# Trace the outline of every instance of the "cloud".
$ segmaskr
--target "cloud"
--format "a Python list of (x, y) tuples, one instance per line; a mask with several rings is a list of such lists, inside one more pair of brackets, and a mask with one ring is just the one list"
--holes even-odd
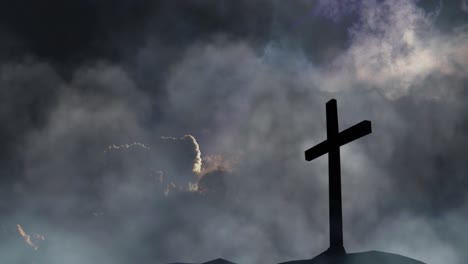
[[(345, 83), (350, 82), (379, 89), (387, 96), (394, 99), (406, 95), (412, 90), (416, 90), (418, 95), (433, 98), (450, 98), (456, 95), (461, 86), (446, 89), (444, 84), (447, 78), (463, 79), (466, 74), (466, 50), (463, 45), (467, 37), (466, 27), (462, 26), (455, 29), (451, 32), (439, 32), (433, 28), (433, 19), (420, 8), (410, 1), (385, 1), (381, 3), (374, 3), (368, 0), (360, 10), (360, 20), (350, 29), (351, 44), (349, 48), (342, 56), (332, 63), (332, 67), (322, 72), (330, 78), (325, 78), (321, 86), (330, 89), (335, 86), (347, 87)], [(431, 88), (423, 88), (419, 86), (432, 79), (436, 79)], [(341, 73), (336, 75), (337, 68)]]
[(334, 0), (328, 1), (321, 0), (317, 2), (317, 6), (314, 9), (316, 13), (324, 16), (331, 19), (336, 22), (340, 21), (344, 16), (350, 15), (358, 10), (362, 2), (355, 0), (339, 1)]
[(207, 156), (203, 157), (203, 163), (201, 172), (204, 174), (214, 171), (232, 171), (233, 169), (236, 165), (233, 165), (236, 163), (235, 160), (228, 160), (224, 157), (221, 155), (209, 155), (211, 156)]
[(468, 12), (468, 2), (466, 0), (462, 0), (461, 3), (461, 9), (466, 12)]
[(181, 139), (188, 138), (192, 141), (192, 142), (194, 146), (195, 156), (193, 163), (193, 167), (192, 172), (196, 174), (200, 174), (201, 172), (202, 163), (200, 147), (198, 143), (195, 138), (191, 135), (186, 135)]
[[(36, 130), (31, 130), (27, 137), (23, 153), (25, 160), (26, 168), (25, 172), (28, 185), (35, 189), (42, 189), (51, 193), (58, 192), (67, 193), (72, 189), (79, 190), (84, 175), (88, 175), (97, 172), (83, 171), (89, 168), (89, 164), (96, 164), (97, 159), (106, 145), (120, 137), (141, 137), (143, 132), (138, 130), (137, 108), (130, 108), (129, 104), (134, 100), (139, 100), (140, 110), (144, 109), (145, 100), (135, 90), (131, 80), (126, 77), (124, 72), (118, 67), (99, 65), (98, 66), (78, 71), (75, 76), (69, 84), (63, 82), (56, 84), (60, 93), (56, 106), (52, 109), (44, 126)], [(80, 93), (75, 91), (75, 89), (81, 89)], [(80, 162), (83, 166), (80, 169)]]
[[(130, 144), (114, 145), (116, 144), (114, 144), (107, 147), (108, 150), (117, 149), (127, 149), (135, 147), (139, 147), (145, 149), (149, 149), (147, 150), (151, 149), (142, 143), (138, 142), (134, 142)], [(105, 152), (107, 151), (106, 149)]]

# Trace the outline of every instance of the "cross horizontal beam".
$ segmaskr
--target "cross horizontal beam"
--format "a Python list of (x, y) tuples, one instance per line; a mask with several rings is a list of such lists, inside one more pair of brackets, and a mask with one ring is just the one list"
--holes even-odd
[(359, 138), (369, 134), (372, 132), (371, 125), (371, 121), (365, 120), (339, 133), (336, 138), (328, 139), (309, 149), (305, 151), (305, 160), (310, 161), (321, 156), (322, 155), (328, 153), (331, 147), (344, 145)]

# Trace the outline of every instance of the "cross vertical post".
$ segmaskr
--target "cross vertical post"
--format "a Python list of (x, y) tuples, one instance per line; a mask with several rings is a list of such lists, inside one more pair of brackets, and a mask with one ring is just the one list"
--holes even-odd
[(341, 182), (340, 151), (338, 141), (337, 139), (339, 131), (338, 121), (337, 106), (336, 100), (333, 99), (326, 103), (326, 113), (327, 135), (327, 139), (330, 141), (328, 155), (329, 161), (328, 165), (329, 173), (329, 222), (330, 250), (344, 252), (343, 241), (342, 214)]

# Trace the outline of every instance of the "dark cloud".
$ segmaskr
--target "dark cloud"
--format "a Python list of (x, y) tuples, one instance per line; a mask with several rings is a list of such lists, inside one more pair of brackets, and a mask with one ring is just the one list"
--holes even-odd
[(253, 3), (246, 1), (233, 2), (221, 1), (214, 3), (207, 1), (195, 1), (188, 3), (180, 3), (172, 1), (150, 1), (142, 0), (130, 2), (124, 1), (70, 1), (66, 3), (59, 1), (50, 1), (45, 4), (26, 0), (21, 0), (14, 3), (2, 3), (1, 8), (1, 23), (5, 32), (9, 33), (19, 42), (22, 49), (12, 55), (22, 55), (22, 52), (28, 52), (34, 56), (60, 63), (79, 63), (89, 60), (100, 59), (121, 60), (144, 44), (150, 35), (157, 38), (163, 45), (183, 47), (198, 39), (207, 37), (214, 33), (227, 33), (234, 36), (256, 38), (266, 37), (272, 6), (265, 1), (257, 1)]
[[(66, 3), (59, 1), (50, 1), (46, 3), (40, 3), (32, 1), (18, 1), (14, 3), (2, 3), (2, 23), (5, 30), (17, 38), (23, 48), (22, 52), (28, 52), (34, 56), (56, 62), (75, 62), (79, 63), (84, 60), (97, 58), (118, 59), (119, 49), (135, 41), (142, 41), (141, 34), (144, 30), (145, 23), (150, 16), (153, 6), (150, 1), (140, 1), (129, 3), (121, 1), (110, 2), (80, 1), (71, 1)], [(22, 55), (15, 52), (13, 55)]]

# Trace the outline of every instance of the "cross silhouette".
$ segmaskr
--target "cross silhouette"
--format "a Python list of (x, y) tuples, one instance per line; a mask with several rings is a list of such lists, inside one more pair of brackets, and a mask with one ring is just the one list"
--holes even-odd
[(332, 99), (326, 103), (326, 113), (327, 139), (315, 146), (305, 151), (305, 160), (310, 161), (324, 154), (328, 153), (329, 163), (328, 161), (329, 177), (329, 210), (330, 246), (327, 252), (333, 254), (345, 254), (346, 252), (343, 246), (342, 213), (341, 183), (340, 160), (340, 146), (341, 146), (371, 133), (371, 122), (366, 120), (359, 123), (339, 133), (338, 123), (337, 104), (336, 99)]

